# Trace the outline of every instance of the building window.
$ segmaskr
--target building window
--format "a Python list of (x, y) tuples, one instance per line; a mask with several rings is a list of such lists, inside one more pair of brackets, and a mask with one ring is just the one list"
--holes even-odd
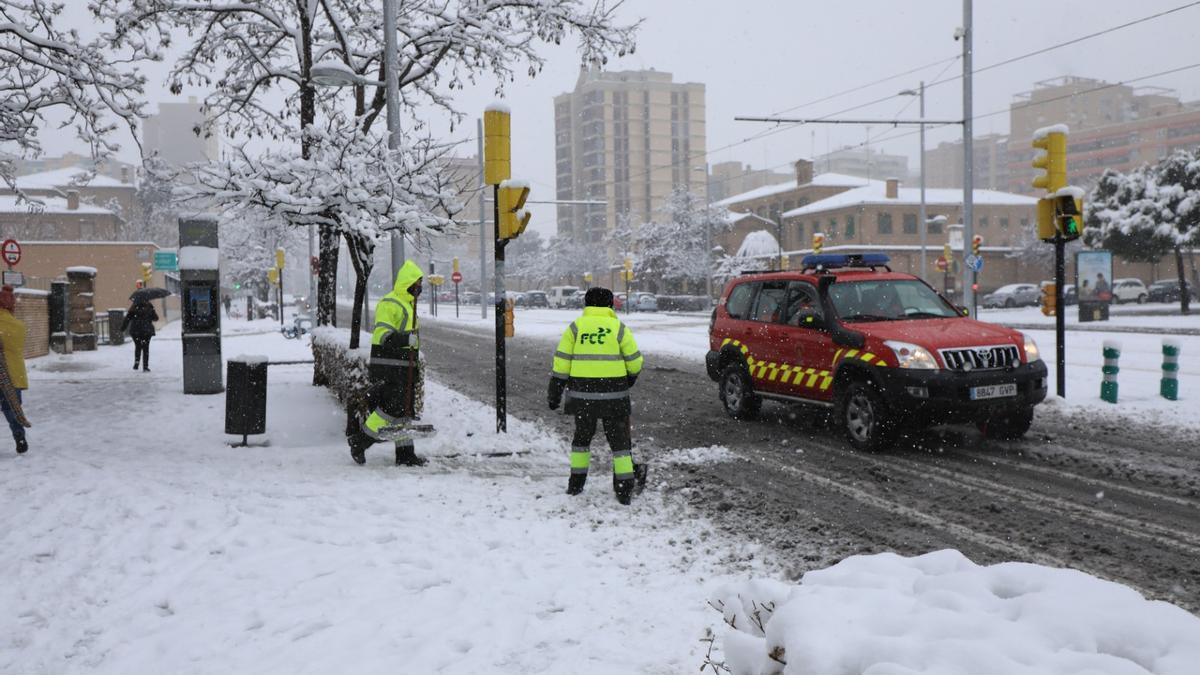
[(847, 239), (855, 238), (856, 230), (855, 216), (849, 214), (846, 218), (845, 235)]
[(820, 221), (814, 220), (812, 223), (812, 230), (814, 234), (821, 232)]
[(999, 220), (999, 224), (1002, 229), (1006, 229), (1009, 228), (1010, 222), (1008, 217), (1001, 217)]
[(927, 221), (927, 234), (942, 234), (943, 229), (942, 227), (942, 223), (937, 221)]
[(980, 217), (979, 222), (979, 227), (982, 229), (986, 229), (988, 226), (988, 217)]
[(892, 234), (893, 230), (892, 223), (892, 217), (890, 213), (879, 213), (877, 216), (877, 226), (879, 234)]
[(917, 214), (905, 213), (902, 217), (902, 229), (905, 234), (917, 234)]
[(805, 243), (805, 227), (803, 221), (797, 221), (796, 224), (796, 235), (802, 247)]
[(829, 222), (829, 233), (831, 238), (837, 238), (838, 230), (838, 223), (836, 218), (831, 218)]
[(1022, 229), (1022, 230), (1027, 229), (1030, 223), (1029, 219), (1027, 218), (1021, 218), (1019, 222)]

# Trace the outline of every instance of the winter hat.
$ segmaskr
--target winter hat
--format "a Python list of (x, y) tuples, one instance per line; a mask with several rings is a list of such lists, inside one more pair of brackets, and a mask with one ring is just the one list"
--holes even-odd
[(16, 298), (14, 292), (13, 287), (9, 285), (4, 285), (0, 290), (0, 309), (4, 309), (11, 312), (14, 311)]
[(606, 307), (611, 308), (614, 302), (613, 293), (608, 289), (600, 287), (595, 287), (588, 290), (585, 295), (585, 306), (592, 307)]

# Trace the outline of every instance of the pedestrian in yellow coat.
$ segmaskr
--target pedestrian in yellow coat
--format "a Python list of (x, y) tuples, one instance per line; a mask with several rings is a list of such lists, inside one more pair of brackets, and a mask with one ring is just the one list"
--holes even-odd
[(2, 367), (0, 371), (0, 406), (12, 432), (16, 445), (16, 452), (20, 454), (29, 450), (24, 427), (31, 426), (23, 414), (21, 392), (28, 387), (26, 368), (23, 354), (26, 334), (25, 324), (13, 315), (15, 308), (15, 295), (12, 287), (7, 285), (0, 288), (0, 348), (3, 352)]

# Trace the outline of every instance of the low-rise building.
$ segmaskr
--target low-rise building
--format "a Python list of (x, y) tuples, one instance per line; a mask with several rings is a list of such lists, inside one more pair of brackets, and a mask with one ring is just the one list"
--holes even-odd
[[(88, 176), (89, 171), (82, 167), (68, 167), (16, 177), (16, 188), (30, 197), (47, 197), (67, 199), (72, 191), (77, 194), (81, 203), (108, 209), (124, 217), (133, 212), (137, 190), (132, 171), (123, 168), (121, 177), (117, 178), (98, 173)], [(0, 195), (14, 195), (15, 191), (5, 186), (0, 186)]]
[(70, 190), (65, 197), (33, 196), (38, 201), (20, 200), (14, 195), (0, 195), (0, 233), (6, 238), (37, 240), (86, 241), (112, 241), (120, 238), (124, 220), (112, 210), (82, 202), (78, 191)]

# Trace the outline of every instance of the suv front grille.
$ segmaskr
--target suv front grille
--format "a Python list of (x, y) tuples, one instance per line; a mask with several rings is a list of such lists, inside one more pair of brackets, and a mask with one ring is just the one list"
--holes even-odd
[(1013, 345), (994, 345), (988, 346), (939, 350), (945, 367), (950, 370), (961, 371), (990, 370), (1007, 368), (1019, 365), (1019, 352), (1017, 347)]

